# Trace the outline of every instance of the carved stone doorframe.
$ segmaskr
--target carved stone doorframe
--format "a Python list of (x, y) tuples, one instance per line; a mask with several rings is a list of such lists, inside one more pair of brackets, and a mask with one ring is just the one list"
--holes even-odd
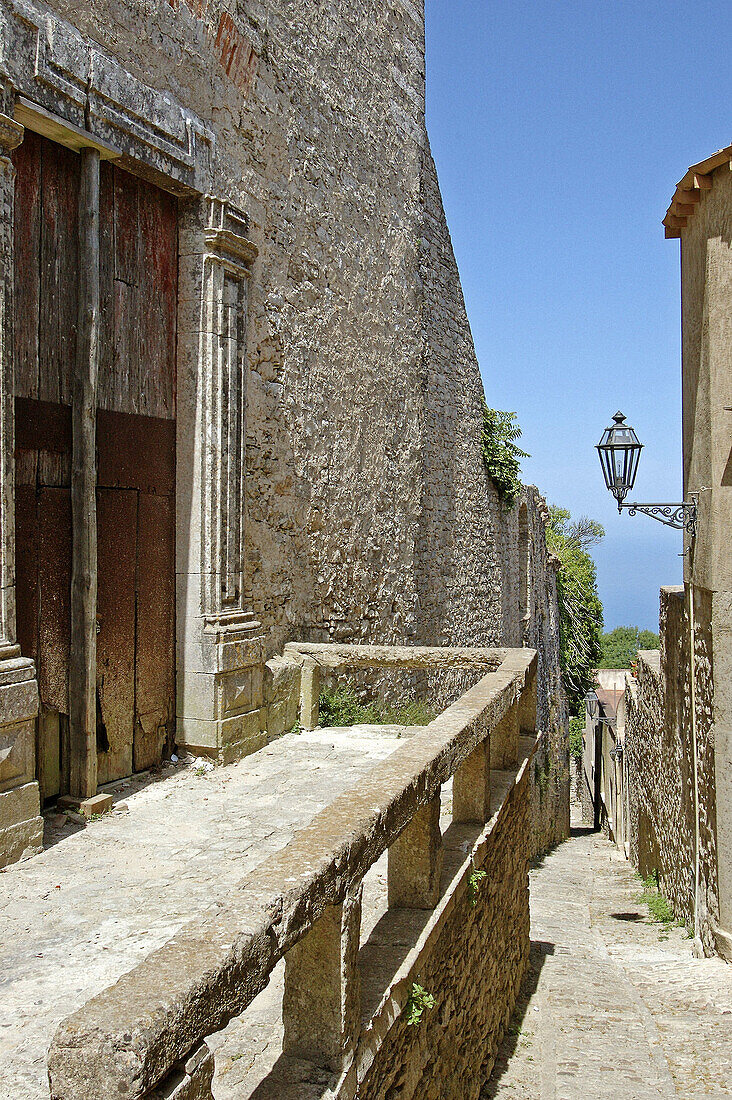
[(248, 282), (258, 250), (247, 237), (247, 215), (228, 202), (209, 196), (183, 204), (180, 224), (178, 366), (178, 500), (177, 588), (178, 682), (177, 736), (190, 750), (228, 760), (258, 748), (265, 740), (262, 704), (262, 650), (259, 624), (243, 603), (245, 503), (244, 482), (247, 360), (246, 347)]

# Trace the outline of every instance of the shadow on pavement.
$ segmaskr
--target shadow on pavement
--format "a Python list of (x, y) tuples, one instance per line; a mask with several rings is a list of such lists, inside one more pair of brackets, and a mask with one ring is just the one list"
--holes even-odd
[(489, 1080), (483, 1087), (480, 1094), (480, 1100), (492, 1100), (495, 1096), (502, 1077), (506, 1071), (509, 1062), (517, 1047), (522, 1031), (522, 1026), (529, 1008), (531, 999), (537, 988), (540, 974), (547, 956), (555, 954), (555, 946), (552, 942), (532, 940), (530, 947), (529, 965), (512, 1015), (498, 1049), (494, 1066)]

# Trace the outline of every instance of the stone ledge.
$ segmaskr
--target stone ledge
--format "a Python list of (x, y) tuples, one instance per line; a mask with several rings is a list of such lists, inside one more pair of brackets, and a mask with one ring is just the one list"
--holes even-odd
[(285, 655), (301, 664), (308, 659), (314, 660), (322, 668), (332, 670), (349, 668), (354, 669), (370, 669), (393, 668), (413, 670), (497, 669), (511, 653), (521, 651), (493, 648), (354, 645), (323, 643), (288, 643), (284, 650)]
[(720, 928), (716, 928), (714, 931), (715, 942), (718, 954), (728, 963), (732, 964), (732, 934)]

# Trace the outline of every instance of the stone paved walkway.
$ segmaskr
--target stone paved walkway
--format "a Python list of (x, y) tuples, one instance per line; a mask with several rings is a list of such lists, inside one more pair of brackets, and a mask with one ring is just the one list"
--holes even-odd
[(41, 855), (0, 872), (0, 1100), (49, 1100), (45, 1053), (58, 1022), (169, 939), (179, 927), (226, 893), (254, 867), (287, 842), (295, 830), (309, 822), (316, 813), (397, 747), (397, 734), (415, 732), (393, 727), (360, 726), (287, 735), (239, 763), (207, 772), (194, 766), (169, 766), (163, 776), (121, 784), (116, 803), (128, 806), (74, 833), (74, 826), (48, 830), (49, 846)]
[(646, 908), (638, 900), (641, 887), (630, 866), (604, 837), (575, 828), (573, 838), (551, 853), (531, 875), (532, 945), (531, 967), (522, 996), (483, 1100), (654, 1100), (732, 1097), (732, 969), (719, 959), (695, 959), (683, 929), (665, 930), (649, 920)]

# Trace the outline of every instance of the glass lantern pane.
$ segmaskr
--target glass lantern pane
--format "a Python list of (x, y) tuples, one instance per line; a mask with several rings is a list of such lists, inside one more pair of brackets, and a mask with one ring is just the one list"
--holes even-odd
[(611, 458), (609, 452), (605, 450), (600, 450), (599, 453), (604, 480), (607, 488), (610, 489), (613, 483)]
[(628, 487), (632, 488), (636, 478), (640, 454), (640, 446), (634, 447), (630, 456), (628, 479)]

